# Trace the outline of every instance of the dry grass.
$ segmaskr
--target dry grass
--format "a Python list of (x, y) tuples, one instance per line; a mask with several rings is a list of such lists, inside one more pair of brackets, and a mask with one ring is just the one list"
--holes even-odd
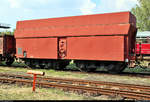
[(2, 85), (1, 83), (0, 88), (0, 100), (123, 100), (123, 98), (118, 96), (109, 96), (103, 95), (95, 97), (87, 96), (83, 95), (79, 95), (74, 93), (65, 92), (57, 89), (47, 88), (48, 89), (44, 88), (36, 88), (36, 92), (32, 92), (32, 87), (21, 86), (13, 85), (8, 85), (4, 84)]
[[(75, 94), (61, 91), (62, 90), (52, 89), (47, 89), (41, 88), (43, 89), (38, 89), (37, 88), (36, 93), (32, 93), (32, 88), (30, 87), (21, 87), (21, 88), (17, 86), (11, 85), (12, 86), (6, 85), (0, 85), (0, 100), (103, 100), (112, 99), (105, 97), (107, 96), (101, 97), (87, 97), (80, 95)], [(46, 72), (46, 74), (45, 76), (59, 77), (62, 78), (71, 78), (92, 80), (114, 82), (132, 84), (149, 85), (150, 85), (150, 82), (148, 78), (144, 78), (125, 76), (117, 76), (99, 75), (92, 75), (89, 73), (84, 73), (84, 74), (61, 71), (50, 70), (42, 69), (31, 69), (34, 70), (42, 71)], [(27, 70), (31, 70), (30, 68), (14, 67), (6, 67), (0, 66), (0, 73), (5, 73), (26, 75)], [(117, 100), (113, 98), (112, 100)]]
[[(37, 89), (35, 93), (32, 92), (32, 87), (20, 87), (13, 85), (0, 85), (0, 100), (118, 100), (118, 98), (111, 98), (107, 96), (91, 97), (87, 97), (85, 96), (72, 93), (64, 92), (60, 90), (56, 89), (47, 89), (43, 88), (41, 89)], [(31, 69), (34, 70), (42, 71), (46, 72), (46, 76), (58, 77), (63, 78), (71, 78), (93, 80), (117, 82), (124, 83), (133, 84), (150, 85), (149, 79), (147, 78), (142, 78), (123, 76), (117, 76), (99, 75), (92, 75), (89, 73), (79, 74), (81, 73), (76, 73), (61, 71), (50, 70), (42, 69)], [(14, 67), (6, 67), (0, 66), (0, 73), (20, 74), (26, 75), (27, 70), (32, 70), (28, 68)]]
[(47, 89), (43, 88), (41, 89), (37, 88), (36, 91), (37, 92), (32, 92), (32, 87), (21, 87), (14, 85), (0, 85), (0, 100), (93, 100), (93, 98), (92, 97), (88, 97), (80, 95), (79, 95), (72, 93), (64, 92), (60, 90), (54, 89)]
[[(72, 93), (64, 92), (60, 90), (56, 89), (47, 89), (43, 88), (41, 89), (37, 88), (35, 93), (32, 92), (32, 87), (20, 87), (13, 85), (0, 85), (0, 100), (92, 100), (95, 98), (89, 97), (88, 97)], [(35, 69), (33, 70), (38, 70), (46, 72), (46, 75), (44, 76), (62, 77), (71, 78), (83, 78), (87, 75), (79, 75), (81, 74), (76, 75), (74, 72), (74, 74), (70, 72), (56, 71), (52, 70), (40, 69)], [(27, 70), (32, 70), (28, 68), (10, 67), (6, 67), (0, 66), (0, 73), (4, 73), (15, 74), (28, 75), (26, 74)]]
[(13, 67), (9, 68), (11, 67), (6, 67), (0, 66), (0, 73), (4, 73), (17, 74), (21, 74), (26, 75), (27, 71), (29, 70), (42, 71), (46, 73), (45, 76), (56, 77), (71, 78), (79, 78), (83, 79), (87, 77), (88, 77), (89, 74), (88, 73), (86, 74), (80, 74), (69, 72), (61, 71), (57, 71), (50, 69), (34, 69), (26, 68), (16, 67), (18, 68)]
[[(100, 75), (93, 75), (89, 73), (75, 73), (63, 71), (59, 71), (42, 69), (32, 69), (33, 70), (35, 70), (42, 71), (46, 73), (45, 76), (53, 77), (68, 78), (83, 79), (91, 80), (104, 81), (118, 82), (121, 83), (133, 84), (146, 85), (150, 85), (150, 83), (149, 78), (132, 77), (128, 76), (116, 76)], [(31, 70), (31, 69), (27, 68), (16, 67), (12, 68), (14, 67), (9, 68), (11, 67), (6, 67), (0, 66), (0, 73), (8, 73), (12, 74), (13, 73), (15, 74), (28, 75), (26, 74), (27, 70)]]

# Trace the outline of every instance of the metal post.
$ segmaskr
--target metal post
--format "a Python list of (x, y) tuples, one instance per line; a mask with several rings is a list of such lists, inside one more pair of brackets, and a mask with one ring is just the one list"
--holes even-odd
[(139, 51), (140, 57), (142, 54), (141, 55), (142, 46), (141, 41), (139, 44)]
[(33, 87), (32, 91), (35, 92), (35, 88), (36, 80), (36, 74), (34, 74), (33, 83)]
[(33, 76), (33, 86), (32, 91), (35, 92), (36, 84), (36, 79), (37, 75), (44, 76), (45, 74), (45, 72), (37, 71), (28, 70), (27, 73), (28, 74), (32, 74)]
[(147, 39), (147, 43), (150, 43), (150, 40), (149, 42), (150, 38), (148, 35)]

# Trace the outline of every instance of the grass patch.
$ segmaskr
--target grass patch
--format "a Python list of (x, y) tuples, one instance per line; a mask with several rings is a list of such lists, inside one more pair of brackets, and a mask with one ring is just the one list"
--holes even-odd
[[(61, 91), (62, 90), (56, 89), (46, 89), (45, 88), (39, 89), (38, 87), (35, 93), (32, 92), (32, 87), (21, 87), (13, 85), (4, 85), (0, 84), (0, 100), (92, 100), (96, 99), (93, 97), (87, 97), (80, 95), (75, 94)], [(26, 74), (27, 70), (33, 70), (42, 71), (46, 73), (45, 77), (46, 76), (64, 78), (74, 78), (79, 79), (77, 78), (90, 80), (105, 81), (118, 82), (132, 84), (138, 83), (136, 84), (142, 84), (149, 85), (149, 79), (136, 78), (125, 76), (110, 76), (112, 77), (105, 75), (93, 75), (89, 73), (75, 73), (64, 71), (58, 71), (50, 69), (38, 69), (24, 68), (25, 65), (23, 63), (17, 64), (19, 63), (13, 63), (13, 67), (1, 66), (0, 67), (0, 73), (5, 72), (3, 73), (18, 74), (22, 74), (20, 75)], [(142, 72), (140, 73), (146, 72), (150, 73), (150, 69), (144, 69), (136, 67), (137, 68), (127, 68), (123, 71), (126, 72), (137, 73)], [(67, 68), (72, 70), (76, 70), (77, 68), (74, 63), (71, 63), (71, 64), (67, 66)], [(5, 63), (2, 64), (5, 65)], [(104, 68), (103, 70), (105, 70)], [(101, 74), (100, 72), (99, 74)]]
[(87, 97), (85, 96), (72, 93), (65, 92), (60, 90), (48, 88), (47, 89), (45, 88), (40, 88), (42, 89), (37, 88), (36, 91), (37, 92), (32, 92), (32, 87), (20, 87), (16, 85), (2, 85), (1, 83), (0, 88), (0, 100), (93, 100), (93, 98), (91, 97)]
[[(60, 77), (67, 78), (79, 78), (83, 79), (89, 75), (87, 74), (78, 74), (70, 72), (65, 71), (61, 71), (50, 69), (33, 69), (25, 67), (24, 68), (25, 64), (21, 64), (15, 63), (12, 64), (12, 67), (9, 67), (5, 65), (5, 63), (0, 64), (4, 66), (0, 66), (0, 73), (4, 73), (17, 74), (26, 74), (28, 70), (42, 71), (46, 73), (45, 76), (59, 77), (62, 78)], [(75, 69), (73, 70), (77, 70), (75, 68), (76, 68), (75, 64), (69, 64), (71, 65), (67, 66), (67, 68), (74, 68), (72, 69), (71, 70)], [(75, 67), (72, 67), (73, 66)]]
[(76, 67), (75, 63), (70, 63), (67, 67), (67, 69), (76, 70), (78, 70), (78, 67)]
[(145, 68), (144, 70), (144, 68), (136, 67), (134, 68), (126, 68), (123, 72), (138, 73), (150, 73), (150, 69), (149, 68)]
[[(0, 72), (16, 73), (21, 74), (23, 73), (26, 74), (27, 70), (31, 70), (42, 71), (46, 73), (46, 76), (58, 77), (71, 78), (79, 78), (83, 79), (89, 76), (90, 73), (80, 73), (80, 74), (69, 72), (71, 71), (61, 71), (50, 69), (33, 69), (25, 67), (26, 65), (23, 63), (17, 63), (15, 62), (11, 65), (14, 67), (10, 67), (6, 66), (4, 62), (0, 65), (4, 65), (2, 66), (0, 66)], [(150, 73), (150, 69), (146, 68), (148, 69), (139, 68), (141, 67), (138, 67), (134, 68), (126, 68), (123, 72), (138, 73)], [(76, 67), (75, 63), (69, 63), (71, 64), (66, 67), (66, 68), (71, 70), (72, 71), (77, 71), (78, 69), (78, 67)], [(104, 68), (100, 68), (98, 69), (96, 70), (98, 71), (108, 71)]]

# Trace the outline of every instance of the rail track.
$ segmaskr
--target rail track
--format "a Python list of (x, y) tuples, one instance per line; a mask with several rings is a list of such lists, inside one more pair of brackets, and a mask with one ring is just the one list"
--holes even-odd
[[(150, 86), (136, 85), (127, 84), (115, 83), (110, 82), (96, 81), (83, 80), (77, 79), (65, 79), (61, 78), (43, 77), (37, 77), (37, 79), (36, 86), (49, 88), (57, 88), (62, 89), (65, 91), (71, 91), (76, 92), (80, 94), (84, 94), (84, 93), (92, 95), (102, 95), (100, 94), (109, 95), (118, 95), (123, 97), (126, 98), (141, 100), (150, 100)], [(5, 74), (0, 73), (0, 82), (3, 83), (14, 83), (23, 85), (27, 84), (28, 85), (32, 85), (32, 76), (29, 76)]]

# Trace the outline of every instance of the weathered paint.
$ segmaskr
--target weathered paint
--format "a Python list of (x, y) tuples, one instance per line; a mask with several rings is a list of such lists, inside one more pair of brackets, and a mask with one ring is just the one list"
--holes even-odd
[(127, 35), (129, 31), (130, 25), (131, 24), (118, 24), (116, 25), (102, 25), (86, 26), (73, 27), (59, 28), (48, 28), (33, 30), (35, 29), (27, 30), (19, 30), (21, 31), (17, 30), (16, 32), (16, 36), (14, 37), (18, 38), (33, 37), (58, 37), (62, 36), (60, 37), (73, 36), (87, 36), (104, 35)]
[[(26, 58), (32, 58), (47, 59), (57, 59), (57, 38), (38, 38), (34, 39), (36, 38), (33, 38), (29, 39), (16, 39), (16, 49), (17, 51), (16, 56), (20, 58), (25, 58), (25, 56), (23, 54), (25, 51), (27, 55)], [(18, 52), (18, 49), (21, 49), (22, 52)]]
[(127, 34), (130, 24), (136, 26), (136, 18), (129, 12), (121, 12), (119, 13), (109, 13), (103, 14), (89, 15), (79, 16), (69, 17), (55, 18), (45, 19), (35, 20), (19, 21), (18, 20), (16, 29), (15, 33), (15, 37), (17, 38), (30, 37), (42, 37), (61, 36), (69, 36), (96, 35), (103, 35), (122, 34)]
[(72, 37), (67, 39), (67, 58), (69, 59), (86, 60), (93, 60), (110, 61), (124, 61), (124, 36), (101, 36), (97, 37)]
[[(15, 37), (17, 41), (17, 57), (23, 58), (27, 58), (50, 59), (65, 59), (88, 60), (111, 61), (125, 61), (126, 58), (130, 58), (130, 57), (133, 53), (135, 41), (132, 39), (135, 39), (136, 33), (136, 18), (129, 12), (123, 12), (119, 13), (114, 13), (104, 14), (90, 15), (70, 17), (58, 18), (47, 19), (37, 20), (19, 21), (17, 24), (17, 28), (15, 32)], [(65, 44), (62, 48), (64, 50), (61, 50), (61, 45), (61, 40), (66, 42), (65, 43)], [(28, 54), (26, 55), (28, 56), (23, 56), (23, 52), (25, 52), (25, 55)], [(60, 54), (61, 51), (63, 52)]]
[[(142, 55), (150, 55), (150, 44), (149, 43), (146, 44), (146, 43), (142, 43), (141, 45), (140, 44), (136, 44), (136, 54), (142, 54)], [(141, 49), (140, 49), (140, 46), (141, 46)], [(141, 50), (141, 51), (140, 51)]]
[(0, 53), (2, 56), (3, 52), (3, 37), (0, 37)]
[(117, 24), (130, 23), (134, 23), (134, 24), (136, 23), (136, 19), (135, 19), (134, 15), (133, 15), (129, 12), (120, 12), (118, 13), (108, 13), (102, 14), (86, 15), (77, 16), (67, 17), (54, 18), (42, 19), (32, 20), (18, 21), (17, 23), (17, 27), (15, 28), (20, 29), (29, 29), (41, 27), (62, 27), (62, 26), (66, 27), (71, 26), (88, 25), (93, 25), (98, 24), (102, 25), (106, 24), (104, 25), (111, 24)]
[(15, 49), (16, 51), (15, 46), (15, 41), (14, 36), (6, 35), (2, 36), (0, 38), (0, 54), (2, 54), (4, 56), (12, 54), (15, 54)]

